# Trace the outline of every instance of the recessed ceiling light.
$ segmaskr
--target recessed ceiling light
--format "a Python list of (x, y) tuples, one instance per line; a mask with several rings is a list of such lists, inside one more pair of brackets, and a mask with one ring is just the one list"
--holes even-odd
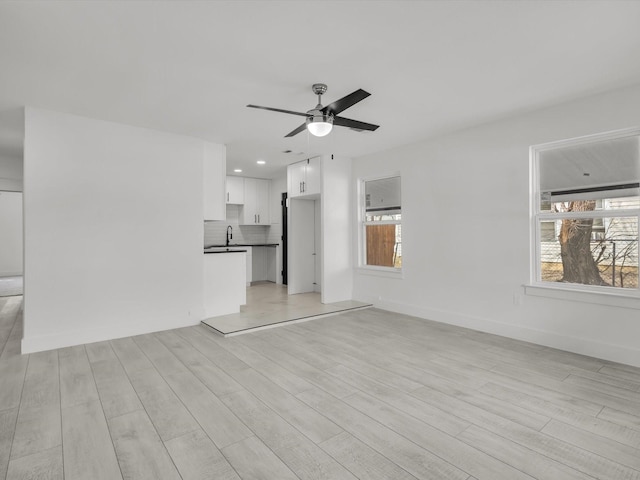
[(262, 160), (257, 160), (257, 162), (256, 163), (260, 165), (262, 165), (266, 164), (266, 161)]
[(241, 173), (242, 171), (242, 169), (234, 169), (234, 172), (237, 173)]

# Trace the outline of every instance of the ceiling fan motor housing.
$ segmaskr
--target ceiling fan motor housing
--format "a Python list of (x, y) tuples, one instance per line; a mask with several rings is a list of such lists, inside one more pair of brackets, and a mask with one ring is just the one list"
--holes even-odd
[(327, 90), (327, 84), (317, 83), (312, 85), (312, 90), (316, 95), (320, 95), (324, 94)]

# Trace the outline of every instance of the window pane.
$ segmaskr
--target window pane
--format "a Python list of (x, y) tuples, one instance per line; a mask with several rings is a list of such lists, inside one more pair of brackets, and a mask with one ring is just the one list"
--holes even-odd
[(375, 180), (365, 181), (365, 208), (367, 212), (400, 212), (401, 208), (401, 191), (400, 176), (379, 179)]
[(366, 245), (366, 265), (401, 268), (402, 264), (401, 237), (401, 226), (392, 224), (390, 225), (365, 225)]
[(591, 210), (602, 211), (613, 210), (636, 209), (640, 208), (640, 197), (636, 196), (605, 198), (599, 198), (593, 195), (584, 195), (582, 200), (554, 202), (552, 197), (552, 202), (541, 202), (541, 211), (563, 212), (572, 211), (578, 211), (575, 205), (582, 205), (583, 210)]
[(401, 221), (401, 213), (393, 213), (385, 212), (383, 215), (379, 212), (375, 213), (367, 212), (365, 216), (365, 222), (382, 221)]
[(597, 219), (576, 218), (560, 220), (553, 222), (541, 222), (540, 227), (541, 232), (550, 232), (550, 223), (554, 223), (553, 228), (555, 236), (541, 234), (540, 257), (541, 280), (551, 282), (563, 282), (588, 285), (599, 285), (623, 288), (638, 288), (638, 217), (625, 217), (611, 218), (605, 217)]

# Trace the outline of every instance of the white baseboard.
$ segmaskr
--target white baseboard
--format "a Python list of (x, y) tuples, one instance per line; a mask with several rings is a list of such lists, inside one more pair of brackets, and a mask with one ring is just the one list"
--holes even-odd
[(139, 324), (115, 326), (61, 332), (50, 335), (46, 335), (37, 337), (23, 338), (21, 345), (21, 351), (23, 354), (32, 353), (60, 348), (103, 341), (173, 329), (197, 325), (200, 323), (200, 319), (190, 318), (178, 324), (154, 325), (152, 326), (147, 323)]
[(474, 316), (460, 314), (455, 312), (430, 308), (384, 300), (377, 300), (373, 298), (358, 299), (356, 300), (370, 302), (376, 308), (471, 329), (558, 349), (570, 352), (634, 366), (640, 368), (640, 350), (623, 346), (610, 344), (593, 340), (562, 335), (552, 332), (525, 327)]

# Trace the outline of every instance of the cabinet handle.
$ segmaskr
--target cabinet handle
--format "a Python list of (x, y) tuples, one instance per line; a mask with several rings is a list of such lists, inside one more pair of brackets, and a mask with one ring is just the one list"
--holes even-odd
[(258, 223), (260, 223), (260, 214), (258, 214)]
[(227, 192), (227, 202), (229, 202), (229, 192)]
[(302, 182), (299, 182), (299, 193), (302, 193)]
[(303, 181), (302, 183), (303, 185), (303, 192), (307, 191), (306, 190), (306, 182)]
[(258, 215), (254, 214), (254, 223), (257, 223), (257, 216)]

